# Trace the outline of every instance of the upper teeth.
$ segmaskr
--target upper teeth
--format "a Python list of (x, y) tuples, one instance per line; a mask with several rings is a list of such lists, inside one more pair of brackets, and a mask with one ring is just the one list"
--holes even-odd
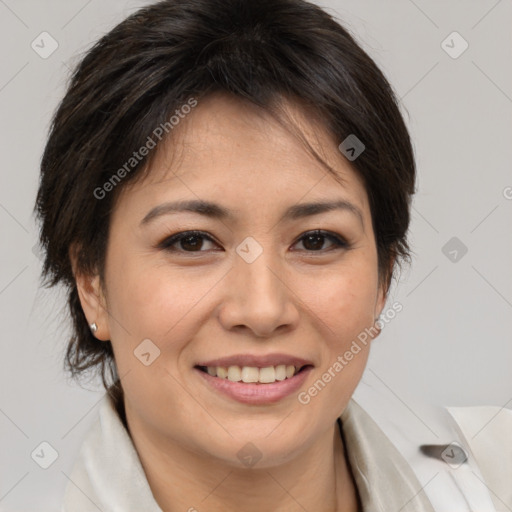
[(271, 383), (284, 380), (293, 376), (299, 368), (292, 365), (278, 365), (276, 366), (270, 366), (262, 368), (243, 366), (245, 367), (234, 366), (224, 367), (220, 366), (216, 367), (206, 367), (208, 375), (214, 376), (236, 382), (241, 381), (245, 383)]

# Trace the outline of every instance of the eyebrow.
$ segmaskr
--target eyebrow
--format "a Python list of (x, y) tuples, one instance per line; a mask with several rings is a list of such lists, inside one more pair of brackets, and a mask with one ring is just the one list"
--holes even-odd
[[(141, 221), (140, 226), (145, 225), (154, 219), (164, 215), (183, 212), (190, 212), (199, 214), (210, 218), (222, 220), (234, 220), (233, 212), (215, 203), (203, 200), (184, 200), (173, 202), (167, 202), (157, 206), (150, 210)], [(350, 212), (358, 217), (364, 229), (363, 216), (361, 210), (354, 204), (346, 200), (334, 200), (336, 201), (302, 203), (289, 207), (278, 221), (280, 222), (299, 219), (335, 210), (341, 210)]]

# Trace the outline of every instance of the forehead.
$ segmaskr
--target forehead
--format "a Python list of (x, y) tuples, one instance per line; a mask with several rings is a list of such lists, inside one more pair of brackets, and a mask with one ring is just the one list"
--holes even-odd
[[(289, 125), (285, 127), (269, 114), (246, 102), (227, 95), (218, 94), (203, 99), (156, 148), (144, 177), (125, 189), (121, 195), (130, 200), (139, 199), (148, 203), (168, 199), (170, 195), (175, 199), (205, 199), (223, 203), (229, 208), (229, 203), (236, 203), (237, 207), (274, 204), (306, 202), (322, 199), (345, 198), (358, 205), (363, 212), (368, 208), (366, 191), (361, 179), (338, 149), (336, 140), (319, 121), (295, 104), (287, 103), (284, 107)], [(308, 145), (317, 153), (318, 158), (308, 149)], [(335, 176), (328, 171), (329, 166)]]

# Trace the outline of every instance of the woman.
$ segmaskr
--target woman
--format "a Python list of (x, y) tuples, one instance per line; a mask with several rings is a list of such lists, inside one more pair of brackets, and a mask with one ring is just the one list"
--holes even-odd
[(415, 182), (415, 161), (409, 137), (390, 85), (372, 60), (337, 22), (316, 6), (300, 0), (249, 1), (245, 0), (166, 0), (137, 11), (101, 39), (84, 57), (56, 114), (43, 158), (37, 208), (42, 222), (41, 241), (47, 250), (43, 273), (48, 285), (66, 284), (74, 329), (65, 360), (74, 376), (97, 368), (107, 390), (97, 421), (83, 445), (69, 482), (62, 510), (213, 511), (366, 511), (499, 510), (503, 503), (512, 506), (508, 485), (512, 468), (494, 472), (493, 450), (510, 455), (510, 412), (502, 411), (476, 440), (468, 442), (471, 425), (483, 417), (481, 409), (453, 410), (449, 418), (434, 412), (428, 420), (436, 438), (419, 435), (370, 388), (361, 404), (352, 397), (365, 369), (371, 341), (378, 336), (394, 271), (410, 256), (406, 237)]

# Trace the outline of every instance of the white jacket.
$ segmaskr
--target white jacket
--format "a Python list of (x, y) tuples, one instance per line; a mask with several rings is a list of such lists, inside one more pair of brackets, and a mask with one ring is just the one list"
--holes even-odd
[[(339, 420), (350, 463), (365, 512), (503, 512), (512, 510), (512, 410), (495, 407), (470, 407), (438, 408), (424, 405), (411, 407), (391, 394), (367, 373)], [(81, 447), (67, 485), (61, 512), (163, 512), (154, 499), (138, 456), (130, 437), (109, 397), (105, 395), (100, 406), (98, 420), (91, 428)]]

